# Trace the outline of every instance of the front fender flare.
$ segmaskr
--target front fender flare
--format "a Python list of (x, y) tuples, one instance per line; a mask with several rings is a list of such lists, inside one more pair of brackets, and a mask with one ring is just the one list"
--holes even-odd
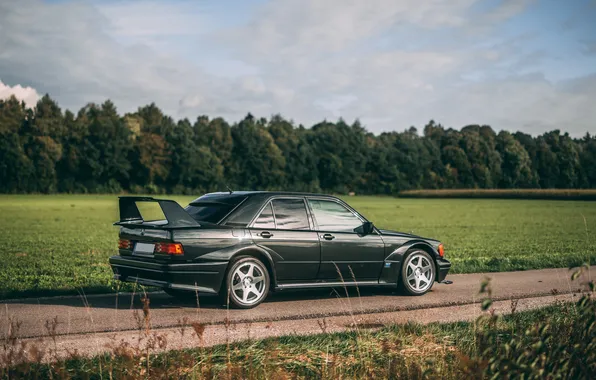
[(427, 251), (433, 259), (435, 266), (437, 272), (438, 268), (436, 260), (437, 252), (429, 243), (423, 240), (411, 240), (402, 245), (390, 253), (384, 260), (383, 267), (379, 281), (381, 283), (398, 283), (405, 255), (408, 250), (414, 248), (418, 248)]
[(392, 252), (385, 258), (385, 262), (402, 262), (406, 252), (412, 248), (419, 248), (424, 250), (428, 252), (433, 258), (433, 260), (436, 260), (437, 251), (428, 242), (421, 240), (411, 240), (404, 244), (399, 247)]

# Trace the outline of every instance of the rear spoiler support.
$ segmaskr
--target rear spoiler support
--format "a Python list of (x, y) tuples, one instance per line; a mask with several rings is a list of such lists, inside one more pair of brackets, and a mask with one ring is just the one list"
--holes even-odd
[(119, 203), (120, 221), (113, 224), (115, 225), (133, 227), (156, 227), (152, 225), (145, 225), (142, 217), (135, 202), (157, 202), (159, 205), (168, 223), (158, 227), (163, 229), (186, 228), (200, 227), (200, 224), (194, 219), (176, 202), (172, 200), (160, 199), (156, 199), (152, 197), (128, 196), (119, 196)]

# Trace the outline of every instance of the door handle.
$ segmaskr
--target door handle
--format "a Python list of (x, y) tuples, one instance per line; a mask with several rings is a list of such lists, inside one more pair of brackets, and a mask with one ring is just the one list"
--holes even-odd
[(271, 233), (267, 231), (264, 231), (259, 235), (264, 238), (269, 238), (273, 236), (273, 234), (271, 234)]
[(327, 240), (332, 240), (336, 237), (332, 235), (327, 233), (327, 234), (322, 235), (323, 238)]

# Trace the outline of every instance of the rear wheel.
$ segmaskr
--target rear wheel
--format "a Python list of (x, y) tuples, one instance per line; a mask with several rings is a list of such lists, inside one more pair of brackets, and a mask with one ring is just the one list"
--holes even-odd
[(226, 293), (222, 295), (226, 301), (229, 299), (229, 303), (234, 307), (246, 309), (255, 307), (265, 299), (269, 290), (270, 278), (266, 267), (261, 261), (253, 257), (243, 256), (232, 263), (226, 277), (226, 285), (222, 290)]
[(433, 286), (435, 279), (436, 270), (434, 262), (431, 256), (426, 251), (418, 249), (415, 249), (408, 252), (402, 266), (399, 286), (404, 292), (410, 295), (422, 295), (428, 292)]

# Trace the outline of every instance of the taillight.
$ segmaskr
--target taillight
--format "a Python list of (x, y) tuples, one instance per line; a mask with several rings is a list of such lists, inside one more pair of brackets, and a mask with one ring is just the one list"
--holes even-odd
[(444, 247), (442, 243), (440, 244), (439, 244), (438, 248), (438, 252), (441, 258), (442, 257), (444, 256)]
[(132, 247), (132, 242), (129, 240), (123, 239), (119, 239), (118, 248), (121, 249), (125, 249), (130, 250)]
[(154, 253), (160, 254), (177, 255), (183, 255), (184, 253), (183, 249), (182, 244), (178, 243), (156, 243), (155, 246)]

